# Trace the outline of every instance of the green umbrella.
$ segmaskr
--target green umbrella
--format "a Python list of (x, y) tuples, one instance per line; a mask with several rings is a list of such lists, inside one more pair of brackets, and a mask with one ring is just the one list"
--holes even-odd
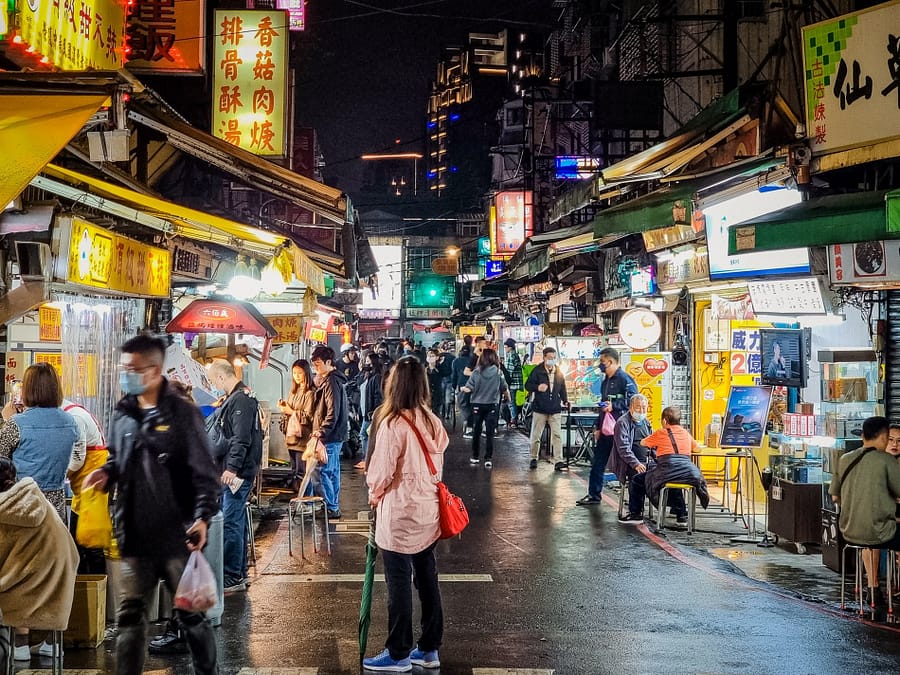
[(375, 529), (376, 525), (374, 512), (370, 524), (369, 536), (366, 546), (366, 561), (360, 608), (360, 615), (358, 629), (360, 664), (361, 665), (367, 648), (368, 634), (371, 621), (371, 609), (375, 569), (375, 563), (377, 555), (377, 547), (375, 543)]

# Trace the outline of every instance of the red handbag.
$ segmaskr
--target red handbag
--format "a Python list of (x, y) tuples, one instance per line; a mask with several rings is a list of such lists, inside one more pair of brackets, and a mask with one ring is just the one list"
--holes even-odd
[(426, 448), (426, 444), (419, 429), (414, 424), (405, 414), (400, 414), (416, 435), (430, 471), (435, 480), (438, 494), (439, 519), (442, 539), (452, 538), (460, 534), (469, 523), (469, 516), (464, 503), (461, 498), (451, 493), (443, 481), (437, 479), (437, 473), (432, 460)]

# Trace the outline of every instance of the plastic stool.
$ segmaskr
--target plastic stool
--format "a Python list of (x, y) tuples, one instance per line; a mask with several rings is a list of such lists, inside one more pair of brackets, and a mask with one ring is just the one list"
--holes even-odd
[[(854, 544), (846, 543), (842, 552), (842, 569), (846, 570), (847, 558), (847, 551), (853, 549), (855, 553), (854, 596), (857, 604), (859, 617), (864, 615), (864, 608), (863, 589), (865, 585), (865, 567), (862, 560), (863, 551), (870, 550), (878, 552), (879, 560), (881, 549)], [(896, 551), (887, 550), (888, 556), (885, 575), (886, 583), (887, 609), (888, 616), (893, 616), (893, 582), (896, 565)], [(841, 610), (846, 609), (845, 596), (845, 590), (846, 574), (842, 574), (841, 581)], [(870, 597), (868, 605), (874, 610), (874, 597)]]
[(54, 675), (60, 675), (64, 674), (63, 661), (64, 654), (63, 649), (63, 631), (55, 630), (51, 632), (50, 637), (53, 651), (53, 655), (51, 657), (52, 667), (50, 672)]
[(688, 511), (688, 534), (692, 534), (695, 526), (696, 500), (696, 492), (693, 485), (682, 483), (669, 482), (664, 484), (660, 496), (657, 526), (657, 531), (661, 531), (665, 526), (665, 522), (668, 494), (669, 490), (679, 489), (689, 491), (690, 500), (686, 500)]

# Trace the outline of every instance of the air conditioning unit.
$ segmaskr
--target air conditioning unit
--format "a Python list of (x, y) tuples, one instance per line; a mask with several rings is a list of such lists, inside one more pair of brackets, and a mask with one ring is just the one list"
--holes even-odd
[(130, 130), (110, 130), (87, 132), (90, 160), (94, 162), (124, 162), (130, 160)]

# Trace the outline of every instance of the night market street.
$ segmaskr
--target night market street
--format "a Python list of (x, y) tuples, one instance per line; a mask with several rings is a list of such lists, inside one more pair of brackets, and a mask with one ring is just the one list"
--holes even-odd
[[(583, 508), (574, 504), (585, 492), (587, 465), (576, 466), (570, 474), (554, 472), (548, 462), (529, 472), (526, 439), (518, 434), (498, 434), (494, 469), (468, 465), (469, 447), (458, 431), (452, 435), (445, 476), (450, 487), (465, 499), (473, 521), (460, 539), (438, 544), (446, 623), (441, 670), (415, 672), (485, 675), (500, 673), (559, 674), (693, 672), (716, 673), (800, 673), (895, 672), (900, 653), (897, 631), (858, 623), (849, 612), (842, 616), (835, 603), (807, 603), (768, 585), (749, 580), (726, 563), (692, 549), (685, 532), (671, 532), (661, 541), (645, 529), (618, 524), (614, 504)], [(334, 555), (313, 554), (307, 538), (307, 563), (299, 557), (299, 527), (295, 526), (295, 558), (288, 557), (286, 519), (265, 516), (257, 537), (260, 560), (248, 593), (228, 596), (222, 626), (218, 629), (221, 673), (330, 674), (358, 672), (357, 623), (365, 550), (365, 525), (354, 525), (351, 514), (364, 509), (363, 475), (343, 465), (343, 517), (332, 537)], [(112, 640), (96, 651), (67, 650), (65, 666), (112, 673)], [(380, 650), (386, 631), (385, 584), (376, 582), (368, 653)], [(146, 673), (188, 673), (188, 656), (148, 657)], [(31, 667), (49, 669), (50, 660), (35, 658)], [(831, 585), (836, 592), (840, 577), (831, 574)], [(700, 531), (711, 521), (699, 518)]]

